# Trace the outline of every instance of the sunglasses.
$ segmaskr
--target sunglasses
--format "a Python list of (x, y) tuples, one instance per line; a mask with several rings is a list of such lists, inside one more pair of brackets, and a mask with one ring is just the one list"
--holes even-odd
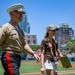
[(56, 30), (51, 30), (52, 32), (56, 32)]
[(25, 12), (21, 11), (14, 10), (16, 11), (13, 11), (21, 14), (25, 14)]

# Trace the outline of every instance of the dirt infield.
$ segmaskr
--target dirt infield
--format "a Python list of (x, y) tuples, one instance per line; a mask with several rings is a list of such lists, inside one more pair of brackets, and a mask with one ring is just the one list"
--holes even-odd
[[(75, 73), (75, 70), (68, 70), (66, 71), (58, 71), (58, 75), (61, 74), (59, 75), (64, 74), (68, 74)], [(35, 73), (23, 73), (20, 75), (45, 75), (40, 73), (42, 72), (37, 72)]]

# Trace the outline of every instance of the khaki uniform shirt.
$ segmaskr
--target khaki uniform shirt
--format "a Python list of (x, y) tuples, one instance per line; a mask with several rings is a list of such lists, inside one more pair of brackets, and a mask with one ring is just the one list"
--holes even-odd
[[(41, 50), (44, 50), (44, 61), (48, 60), (54, 62), (53, 56), (56, 56), (56, 51), (58, 50), (58, 46), (57, 41), (56, 43), (54, 39), (53, 38), (51, 45), (52, 45), (51, 49), (49, 45), (50, 41), (48, 38), (46, 38), (42, 40), (41, 45)], [(51, 51), (52, 48), (52, 52)], [(53, 54), (51, 53), (53, 52)]]
[[(0, 45), (3, 51), (11, 51), (14, 52), (15, 54), (18, 54), (21, 55), (21, 52), (23, 48), (26, 43), (26, 41), (25, 41), (25, 37), (23, 32), (22, 29), (18, 26), (18, 30), (16, 29), (16, 27), (10, 22), (5, 24), (0, 28)], [(19, 31), (18, 31), (19, 30)]]

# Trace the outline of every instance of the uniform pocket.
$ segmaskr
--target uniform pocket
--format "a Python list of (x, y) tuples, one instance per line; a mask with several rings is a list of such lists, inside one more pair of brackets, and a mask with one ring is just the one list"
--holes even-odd
[(18, 39), (18, 35), (15, 33), (11, 34), (10, 35), (10, 39), (14, 39), (12, 40), (17, 39)]

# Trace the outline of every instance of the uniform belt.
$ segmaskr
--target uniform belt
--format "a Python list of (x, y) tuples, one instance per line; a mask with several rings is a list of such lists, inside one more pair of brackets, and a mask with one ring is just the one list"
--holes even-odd
[(5, 50), (7, 51), (3, 50), (3, 53), (8, 53), (12, 54), (21, 55), (21, 52), (15, 51), (11, 51), (7, 50), (9, 51)]
[(22, 53), (17, 51), (11, 50), (3, 50), (3, 52), (8, 52), (12, 53), (16, 52), (17, 53)]
[(12, 51), (2, 51), (4, 52), (11, 53), (15, 53)]

